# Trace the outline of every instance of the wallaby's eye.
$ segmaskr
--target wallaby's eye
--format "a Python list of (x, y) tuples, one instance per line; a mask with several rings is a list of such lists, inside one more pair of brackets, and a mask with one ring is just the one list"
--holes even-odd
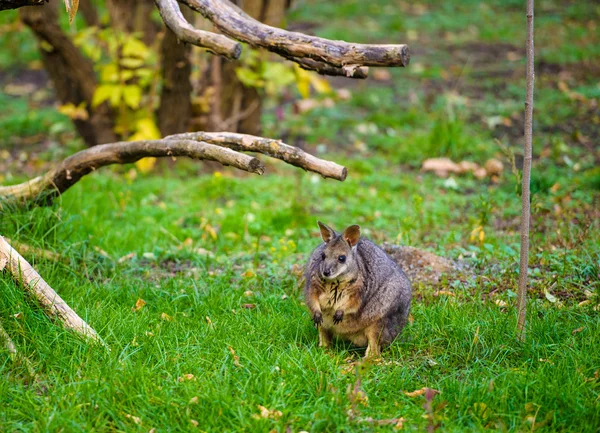
[(325, 260), (326, 257), (325, 253), (321, 253), (321, 259), (324, 260)]
[(341, 255), (338, 257), (338, 261), (341, 263), (344, 263), (346, 261), (346, 257), (345, 255)]

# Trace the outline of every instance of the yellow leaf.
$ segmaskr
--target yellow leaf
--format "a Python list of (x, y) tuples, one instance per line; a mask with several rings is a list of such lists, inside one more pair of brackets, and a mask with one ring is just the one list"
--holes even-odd
[(100, 71), (100, 78), (101, 82), (119, 82), (119, 72), (116, 64), (110, 62), (110, 64), (103, 66)]
[(161, 138), (160, 132), (153, 119), (151, 118), (143, 118), (138, 121), (136, 125), (136, 133), (129, 137), (128, 141), (148, 140), (152, 140)]
[(136, 167), (142, 174), (146, 174), (150, 172), (154, 167), (156, 163), (157, 159), (154, 157), (147, 157), (141, 159), (134, 163)]
[(331, 86), (330, 85), (328, 81), (324, 78), (315, 73), (310, 73), (311, 84), (317, 92), (318, 93), (322, 94), (323, 93), (328, 93), (332, 92)]
[(134, 85), (126, 85), (123, 91), (123, 97), (124, 101), (130, 108), (135, 109), (139, 108), (140, 100), (141, 102), (142, 90), (140, 86)]
[(295, 65), (296, 83), (298, 91), (303, 99), (308, 99), (310, 96), (310, 86), (311, 78), (309, 72), (301, 68), (297, 65)]
[(89, 116), (88, 112), (85, 108), (85, 102), (83, 102), (77, 106), (71, 103), (69, 103), (62, 105), (58, 108), (58, 111), (63, 114), (74, 120), (87, 120)]
[(149, 50), (147, 46), (140, 40), (130, 36), (124, 44), (122, 48), (122, 53), (124, 57), (139, 57), (144, 58), (148, 56)]
[(119, 87), (112, 84), (104, 84), (97, 87), (94, 93), (92, 101), (92, 107), (94, 108), (106, 101), (110, 99), (112, 102), (113, 93), (117, 92), (120, 96), (120, 91), (118, 91)]
[(125, 58), (120, 59), (119, 64), (125, 68), (130, 69), (136, 69), (141, 67), (144, 65), (144, 61), (142, 59), (131, 57), (125, 57)]
[(165, 321), (172, 321), (173, 319), (172, 317), (167, 314), (163, 312), (162, 314), (161, 312), (161, 319)]

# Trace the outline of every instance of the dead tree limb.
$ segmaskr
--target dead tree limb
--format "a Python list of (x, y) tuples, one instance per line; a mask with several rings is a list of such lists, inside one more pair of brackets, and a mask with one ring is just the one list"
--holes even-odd
[(15, 9), (26, 6), (33, 6), (42, 5), (49, 0), (0, 0), (0, 11), (10, 9)]
[(203, 47), (214, 53), (233, 59), (238, 59), (241, 53), (241, 45), (225, 36), (197, 29), (187, 22), (180, 10), (176, 0), (155, 0), (156, 5), (163, 20), (169, 29), (181, 40), (194, 45)]
[(368, 76), (369, 68), (365, 66), (353, 65), (347, 65), (343, 67), (335, 67), (319, 61), (308, 58), (297, 58), (291, 57), (289, 59), (295, 62), (302, 68), (306, 70), (314, 71), (322, 75), (337, 76), (344, 76), (349, 78), (366, 79)]
[(266, 138), (244, 134), (225, 132), (192, 132), (190, 133), (178, 134), (166, 137), (167, 139), (176, 140), (186, 139), (203, 141), (220, 146), (226, 147), (232, 150), (261, 153), (284, 161), (290, 164), (319, 174), (325, 177), (331, 178), (342, 181), (347, 177), (347, 168), (333, 162), (320, 159), (296, 147), (284, 143), (280, 140)]
[[(367, 73), (366, 66), (407, 66), (410, 59), (408, 46), (403, 44), (389, 45), (358, 44), (341, 41), (333, 41), (322, 38), (284, 30), (263, 24), (246, 14), (239, 8), (227, 0), (179, 0), (208, 19), (225, 35), (242, 42), (271, 51), (283, 57), (300, 64), (303, 68), (313, 70), (326, 75), (341, 75), (357, 78), (364, 78)], [(207, 48), (214, 52), (231, 57), (231, 52), (227, 50), (224, 40), (204, 39), (205, 33), (191, 27), (182, 16), (174, 0), (154, 0), (167, 26), (184, 41)]]
[(525, 137), (523, 171), (522, 182), (522, 205), (520, 235), (520, 268), (518, 289), (517, 306), (518, 321), (517, 324), (517, 335), (520, 340), (524, 340), (525, 336), (526, 312), (527, 283), (529, 243), (530, 221), (530, 179), (532, 156), (532, 135), (533, 113), (534, 67), (534, 0), (526, 0), (527, 8), (527, 40), (526, 45), (527, 55), (525, 117), (525, 128), (524, 133)]
[[(180, 0), (212, 22), (223, 33), (237, 40), (292, 58), (311, 58), (336, 67), (342, 67), (346, 65), (375, 66), (407, 66), (409, 62), (409, 53), (408, 46), (403, 44), (395, 45), (378, 45), (349, 43), (342, 41), (333, 41), (300, 33), (288, 31), (265, 25), (249, 16), (236, 6), (227, 0)], [(157, 4), (166, 0), (156, 0)]]
[(100, 338), (94, 329), (92, 328), (71, 309), (68, 305), (41, 277), (23, 257), (6, 242), (2, 236), (0, 236), (0, 260), (4, 259), (8, 270), (15, 280), (21, 282), (29, 294), (33, 296), (50, 315), (57, 318), (63, 323), (65, 327), (74, 331), (87, 338), (101, 342)]
[(161, 140), (153, 140), (129, 142), (121, 142), (95, 146), (72, 155), (46, 174), (20, 184), (8, 186), (0, 186), (0, 198), (7, 203), (19, 205), (34, 203), (39, 204), (48, 204), (57, 196), (65, 191), (90, 172), (107, 165), (133, 163), (145, 157), (172, 157), (185, 156), (193, 159), (214, 161), (256, 174), (263, 174), (266, 169), (259, 159), (239, 152), (240, 150), (261, 153), (284, 161), (292, 165), (332, 178), (343, 181), (347, 174), (347, 169), (335, 163), (317, 158), (299, 149), (276, 140), (242, 134), (228, 133), (205, 133), (199, 132), (171, 136)]
[(17, 203), (34, 201), (49, 202), (55, 197), (65, 191), (90, 172), (107, 165), (133, 163), (145, 157), (169, 157), (186, 156), (194, 159), (215, 161), (225, 165), (229, 165), (248, 172), (260, 174), (264, 174), (264, 165), (256, 158), (211, 144), (189, 140), (164, 140), (155, 140), (112, 143), (93, 147), (79, 152), (66, 159), (58, 166), (44, 175), (18, 185), (0, 187), (0, 197), (5, 197), (8, 201)]

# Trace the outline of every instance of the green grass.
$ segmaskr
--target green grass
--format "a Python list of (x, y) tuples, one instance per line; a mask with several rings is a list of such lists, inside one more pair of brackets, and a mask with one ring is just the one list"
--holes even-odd
[[(284, 121), (274, 115), (277, 101), (267, 101), (263, 135), (288, 137), (288, 142), (306, 142), (309, 151), (347, 165), (350, 175), (345, 182), (325, 180), (279, 163), (268, 164), (267, 176), (257, 177), (226, 170), (214, 175), (198, 168), (200, 164), (182, 160), (131, 180), (130, 166), (102, 170), (83, 179), (50, 207), (21, 210), (9, 208), (0, 213), (0, 234), (59, 253), (59, 262), (27, 256), (42, 276), (102, 337), (111, 351), (84, 342), (49, 319), (7, 274), (0, 274), (0, 321), (39, 376), (35, 383), (28, 380), (24, 368), (0, 350), (0, 431), (54, 432), (165, 431), (391, 431), (348, 416), (353, 397), (349, 390), (357, 383), (368, 399), (357, 405), (359, 418), (404, 418), (404, 431), (426, 431), (425, 398), (404, 393), (427, 387), (441, 391), (431, 402), (440, 431), (532, 431), (597, 432), (600, 425), (600, 231), (598, 213), (600, 206), (597, 136), (597, 79), (589, 62), (600, 45), (588, 22), (598, 15), (598, 6), (547, 1), (536, 4), (539, 58), (553, 67), (537, 74), (532, 194), (532, 221), (527, 338), (523, 344), (515, 340), (516, 281), (518, 276), (520, 201), (517, 182), (497, 139), (520, 159), (524, 59), (504, 60), (505, 51), (523, 47), (524, 19), (521, 2), (421, 2), (398, 13), (390, 2), (345, 0), (334, 2), (302, 1), (290, 16), (290, 22), (310, 22), (319, 35), (370, 42), (405, 40), (409, 30), (418, 33), (411, 68), (392, 71), (392, 81), (335, 82), (350, 88), (352, 98), (299, 115), (284, 105)], [(416, 285), (411, 324), (377, 363), (359, 364), (365, 351), (340, 342), (329, 353), (320, 349), (294, 273), (318, 243), (317, 218), (339, 228), (355, 223), (374, 241), (411, 245), (463, 262), (468, 270), (459, 275), (446, 275), (439, 284)], [(70, 124), (45, 103), (0, 92), (0, 101), (7, 107), (0, 115), (0, 149), (8, 151), (6, 183), (22, 180), (48, 168), (18, 160), (24, 149), (42, 161), (59, 159), (79, 147)], [(496, 181), (464, 175), (448, 180), (418, 171), (424, 159), (440, 156), (483, 163), (490, 157), (502, 159), (506, 169)], [(0, 54), (0, 63), (14, 74), (38, 56), (25, 44), (22, 57)], [(0, 35), (0, 44), (26, 40), (21, 32)], [(282, 413), (280, 418), (260, 418), (259, 405)], [(574, 98), (559, 88), (560, 80), (587, 99)], [(49, 139), (38, 153), (32, 144), (40, 134)], [(133, 308), (140, 298), (147, 304), (137, 312)], [(455, 296), (435, 296), (440, 288)], [(484, 239), (471, 235), (480, 226)], [(2, 14), (4, 26), (15, 18)]]

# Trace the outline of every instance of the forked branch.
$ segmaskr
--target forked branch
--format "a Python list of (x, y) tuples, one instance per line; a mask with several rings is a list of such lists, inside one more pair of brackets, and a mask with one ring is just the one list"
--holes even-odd
[(199, 160), (211, 160), (252, 173), (263, 174), (265, 170), (263, 163), (255, 157), (239, 152), (240, 150), (260, 153), (282, 160), (292, 165), (332, 178), (343, 181), (347, 174), (347, 169), (335, 163), (317, 158), (299, 149), (276, 140), (242, 134), (224, 133), (208, 133), (198, 132), (171, 136), (164, 139), (129, 142), (122, 142), (99, 145), (79, 152), (71, 156), (44, 175), (20, 184), (0, 187), (0, 211), (2, 207), (2, 200), (8, 203), (21, 204), (37, 203), (42, 204), (51, 202), (53, 198), (61, 194), (89, 173), (107, 165), (133, 163), (145, 157), (176, 157), (183, 156)]
[(238, 43), (222, 35), (197, 29), (187, 22), (180, 10), (176, 0), (157, 0), (156, 3), (161, 17), (169, 29), (182, 41), (206, 48), (210, 51), (223, 56), (233, 59), (238, 59), (241, 53), (241, 45)]
[[(179, 0), (208, 19), (225, 35), (250, 45), (268, 50), (297, 63), (304, 68), (316, 71), (326, 75), (342, 75), (355, 78), (365, 78), (368, 72), (366, 66), (407, 66), (410, 59), (408, 46), (403, 44), (390, 45), (360, 44), (329, 40), (296, 32), (292, 32), (266, 25), (249, 16), (228, 0)], [(182, 35), (182, 40), (210, 49), (215, 52), (226, 51), (224, 47), (207, 46), (202, 38), (189, 36), (190, 25), (185, 21), (173, 0), (154, 0), (165, 22), (174, 33)]]
[(344, 181), (347, 175), (347, 168), (336, 163), (318, 158), (296, 147), (284, 143), (280, 140), (266, 138), (244, 134), (227, 132), (192, 132), (169, 136), (165, 139), (178, 140), (198, 140), (238, 151), (255, 152), (279, 159), (287, 163), (321, 175), (328, 178)]

